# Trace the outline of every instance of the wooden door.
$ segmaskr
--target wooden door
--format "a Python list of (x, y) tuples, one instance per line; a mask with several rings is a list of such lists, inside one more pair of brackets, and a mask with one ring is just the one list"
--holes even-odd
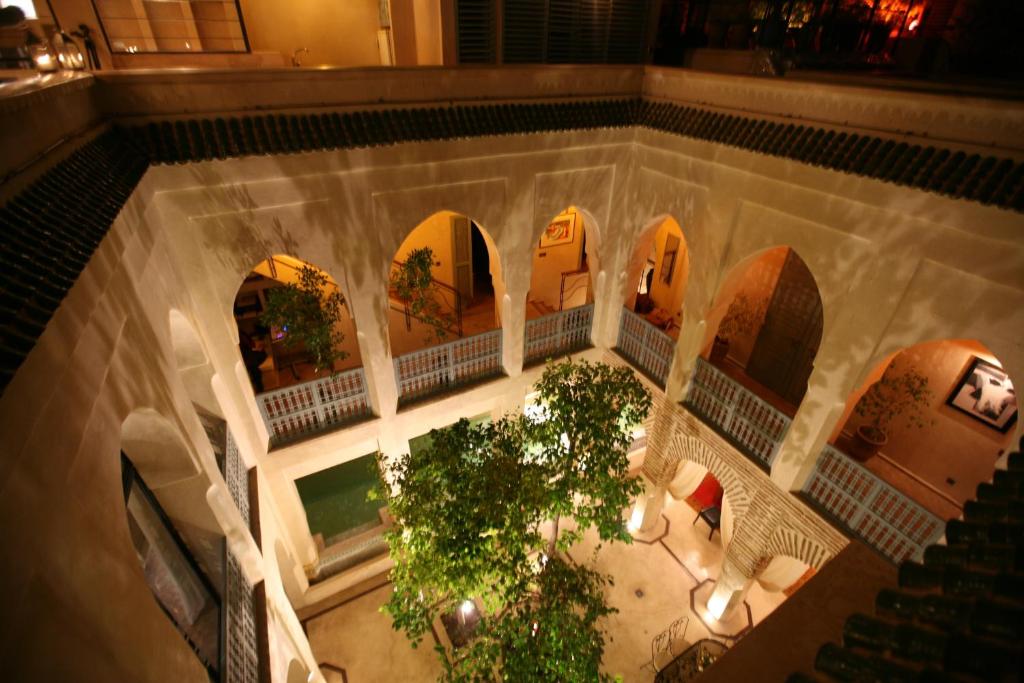
[(468, 306), (472, 300), (473, 296), (472, 238), (472, 227), (468, 218), (461, 216), (453, 216), (451, 220), (453, 247), (453, 259), (454, 265), (455, 287), (461, 295), (463, 306)]
[(800, 258), (791, 249), (787, 254), (769, 305), (764, 323), (759, 333), (746, 368), (748, 375), (780, 395), (795, 406), (799, 405), (806, 390), (807, 383), (821, 338), (823, 321), (820, 296), (813, 276)]

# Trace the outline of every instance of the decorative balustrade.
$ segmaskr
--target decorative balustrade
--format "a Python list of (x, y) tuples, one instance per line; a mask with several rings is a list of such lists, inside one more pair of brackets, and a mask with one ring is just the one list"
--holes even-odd
[(226, 568), (225, 573), (223, 627), (222, 637), (224, 644), (224, 673), (223, 680), (227, 683), (248, 683), (259, 680), (258, 672), (259, 664), (258, 622), (253, 588), (248, 582), (234, 554), (225, 545)]
[(351, 370), (260, 394), (256, 397), (259, 409), (270, 434), (272, 446), (331, 429), (337, 426), (369, 416), (372, 412), (363, 368)]
[(945, 526), (942, 520), (881, 479), (876, 475), (832, 446), (826, 445), (803, 489), (814, 502), (844, 527), (896, 563), (909, 559), (921, 560), (925, 547), (938, 541), (944, 532)]
[(229, 427), (226, 431), (224, 476), (231, 496), (244, 520), (250, 522), (249, 495), (249, 483), (248, 472)]
[(560, 311), (527, 321), (525, 327), (524, 362), (529, 363), (566, 354), (589, 346), (594, 312), (594, 304), (582, 306)]
[(689, 391), (686, 397), (686, 404), (702, 417), (720, 429), (739, 447), (758, 462), (770, 468), (791, 422), (788, 417), (703, 359), (698, 357)]
[(393, 359), (400, 403), (406, 403), (427, 397), (473, 381), (497, 375), (502, 372), (502, 329), (497, 329), (403, 355)]
[(628, 360), (658, 383), (661, 387), (665, 386), (672, 361), (676, 342), (669, 335), (629, 309), (624, 307), (620, 322), (620, 326), (617, 344), (617, 348)]

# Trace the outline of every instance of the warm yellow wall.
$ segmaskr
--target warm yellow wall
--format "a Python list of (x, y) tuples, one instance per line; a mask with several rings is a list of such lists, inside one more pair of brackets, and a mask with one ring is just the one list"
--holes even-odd
[[(674, 316), (681, 310), (685, 292), (685, 288), (689, 273), (689, 257), (685, 241), (680, 228), (674, 220), (668, 218), (659, 229), (655, 239), (656, 251), (654, 274), (652, 281), (650, 295), (656, 307), (664, 310)], [(666, 245), (669, 235), (674, 235), (679, 239), (678, 248), (673, 274), (670, 284), (665, 284), (661, 279), (661, 273), (664, 261)]]
[[(300, 56), (303, 66), (374, 66), (380, 64), (376, 35), (379, 25), (378, 3), (374, 0), (345, 0), (335, 3), (322, 3), (315, 0), (292, 0), (284, 3), (265, 0), (241, 0), (240, 5), (253, 56), (241, 53), (207, 54), (145, 54), (112, 56), (109, 51), (92, 4), (89, 0), (52, 0), (54, 11), (62, 25), (69, 31), (84, 23), (94, 30), (94, 38), (103, 68), (144, 68), (182, 66), (221, 68), (238, 67), (287, 66), (296, 48), (305, 47), (311, 51)], [(45, 3), (39, 1), (36, 8), (42, 23), (52, 23)]]
[(413, 0), (413, 6), (415, 26), (417, 65), (443, 65), (443, 47), (441, 21), (441, 9), (439, 0)]
[(303, 66), (367, 66), (380, 64), (376, 35), (379, 27), (378, 1), (374, 0), (343, 0), (339, 2), (321, 2), (317, 0), (291, 0), (284, 2), (265, 0), (241, 0), (241, 7), (252, 51), (280, 51), (288, 60), (296, 49), (304, 47), (310, 49), (300, 57)]
[[(977, 484), (991, 478), (996, 460), (1003, 450), (1009, 448), (1013, 439), (1013, 428), (1005, 435), (947, 405), (946, 401), (975, 355), (1000, 366), (999, 361), (980, 343), (964, 340), (948, 341), (944, 340), (916, 345), (902, 353), (901, 364), (911, 360), (915, 368), (928, 378), (932, 396), (924, 415), (926, 426), (920, 429), (908, 423), (906, 418), (896, 418), (890, 430), (889, 441), (881, 450), (885, 455), (961, 503), (974, 496)], [(852, 412), (856, 403), (870, 385), (876, 381), (890, 362), (882, 363), (859, 390), (848, 401), (844, 417), (840, 422), (844, 431), (851, 433), (865, 420)], [(955, 480), (953, 486), (946, 482), (947, 476)]]
[(528, 301), (542, 301), (553, 309), (558, 310), (561, 281), (561, 273), (578, 269), (580, 264), (581, 250), (583, 244), (584, 226), (583, 216), (570, 207), (564, 213), (576, 214), (573, 242), (544, 248), (535, 247), (533, 254), (531, 280)]
[(394, 256), (394, 260), (405, 261), (408, 254), (412, 251), (419, 248), (428, 247), (432, 249), (434, 258), (434, 265), (432, 269), (433, 278), (443, 283), (453, 286), (455, 282), (454, 271), (451, 217), (457, 215), (452, 212), (442, 211), (433, 215), (416, 227), (405, 239)]

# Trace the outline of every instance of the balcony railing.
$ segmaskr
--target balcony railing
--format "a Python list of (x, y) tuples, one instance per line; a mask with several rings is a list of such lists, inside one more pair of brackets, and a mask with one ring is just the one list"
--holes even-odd
[(224, 673), (223, 680), (227, 683), (247, 683), (259, 680), (260, 652), (258, 637), (258, 628), (257, 609), (253, 587), (249, 584), (237, 560), (225, 543), (226, 570), (225, 572), (223, 630), (222, 638), (224, 643)]
[(832, 446), (826, 445), (803, 489), (809, 498), (849, 531), (862, 539), (895, 563), (908, 559), (922, 560), (925, 547), (934, 543), (943, 535), (945, 526), (942, 520), (881, 479), (876, 475)]
[(718, 428), (736, 445), (759, 463), (770, 468), (791, 422), (788, 417), (709, 363), (698, 357), (689, 391), (685, 403), (703, 418)]
[(665, 386), (672, 361), (676, 342), (673, 338), (629, 309), (624, 307), (620, 322), (617, 349), (632, 363), (655, 381), (662, 387)]
[(399, 403), (406, 403), (444, 392), (455, 387), (500, 374), (502, 370), (502, 329), (497, 329), (403, 355), (394, 359), (395, 374), (399, 392)]
[(299, 384), (263, 393), (257, 396), (257, 402), (273, 446), (325, 431), (371, 415), (371, 409), (364, 372), (361, 367)]
[(526, 322), (524, 347), (524, 363), (530, 363), (550, 357), (555, 357), (590, 346), (591, 331), (594, 311), (594, 304), (581, 306), (553, 313)]

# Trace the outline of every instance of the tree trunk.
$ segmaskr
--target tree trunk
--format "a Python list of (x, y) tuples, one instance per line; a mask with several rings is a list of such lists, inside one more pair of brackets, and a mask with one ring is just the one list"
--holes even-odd
[(549, 558), (554, 556), (559, 529), (560, 515), (556, 515), (554, 519), (554, 523), (552, 535), (549, 541), (547, 555)]

